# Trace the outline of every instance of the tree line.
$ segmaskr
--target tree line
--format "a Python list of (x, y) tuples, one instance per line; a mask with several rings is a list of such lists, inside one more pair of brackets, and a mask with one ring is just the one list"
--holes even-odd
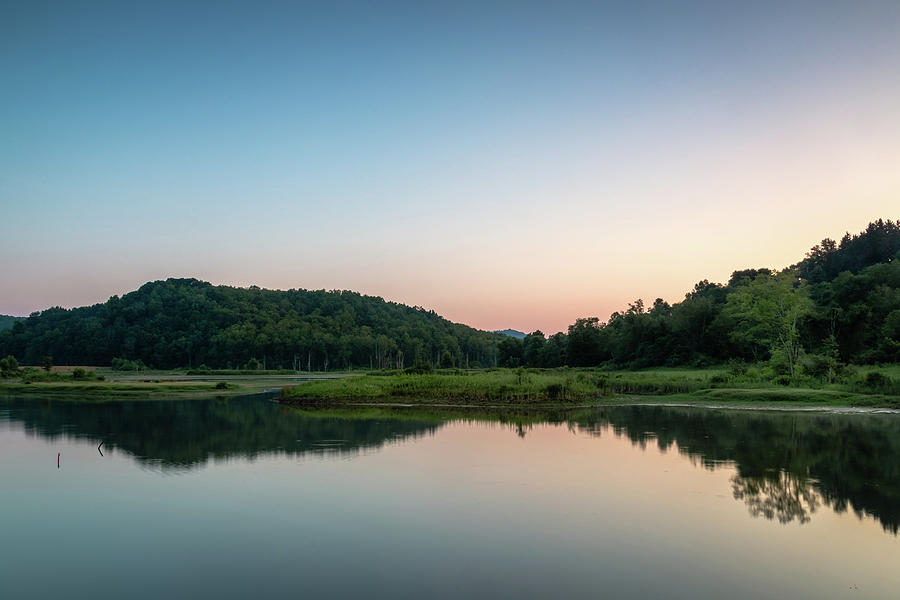
[(613, 313), (605, 323), (594, 317), (577, 319), (566, 332), (548, 336), (537, 330), (521, 340), (506, 338), (499, 343), (500, 365), (538, 367), (610, 365), (627, 368), (662, 366), (704, 366), (733, 360), (770, 361), (783, 376), (793, 379), (801, 366), (814, 375), (832, 377), (843, 363), (900, 362), (900, 222), (877, 220), (857, 235), (846, 234), (839, 243), (827, 238), (811, 249), (803, 260), (779, 272), (766, 268), (735, 271), (725, 285), (700, 280), (682, 301), (671, 305), (659, 297), (648, 306), (642, 299), (634, 300), (624, 311)]
[(548, 337), (536, 330), (521, 340), (452, 323), (433, 312), (347, 291), (272, 290), (216, 286), (190, 278), (149, 282), (136, 291), (94, 306), (72, 309), (52, 308), (32, 315), (0, 333), (0, 356), (10, 355), (24, 364), (37, 365), (50, 356), (56, 364), (110, 365), (115, 359), (161, 368), (196, 367), (325, 370), (353, 368), (401, 369), (423, 365), (447, 367), (587, 367), (605, 365), (626, 368), (661, 366), (704, 366), (728, 361), (769, 362), (778, 375), (793, 380), (799, 371), (833, 379), (843, 363), (900, 362), (900, 222), (878, 219), (857, 235), (847, 234), (838, 242), (827, 238), (811, 249), (802, 261), (780, 271), (764, 268), (735, 271), (726, 284), (699, 281), (681, 302), (671, 304), (659, 298), (648, 304), (639, 298), (604, 322), (597, 317), (578, 318), (567, 330)]

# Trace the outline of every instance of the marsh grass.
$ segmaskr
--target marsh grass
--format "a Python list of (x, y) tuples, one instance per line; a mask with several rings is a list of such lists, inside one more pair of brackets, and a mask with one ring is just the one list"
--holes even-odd
[(777, 385), (755, 368), (737, 370), (723, 367), (702, 369), (652, 369), (637, 371), (554, 369), (498, 369), (421, 374), (381, 373), (342, 379), (306, 382), (283, 389), (283, 400), (290, 402), (341, 401), (382, 403), (407, 399), (417, 404), (489, 404), (544, 405), (600, 402), (618, 396), (676, 397), (704, 402), (817, 403), (825, 405), (844, 405), (900, 407), (900, 383), (889, 377), (868, 375), (842, 384), (825, 384), (811, 380), (795, 386)]
[(421, 400), (506, 403), (575, 402), (618, 394), (638, 394), (659, 395), (688, 393), (708, 387), (710, 376), (718, 374), (720, 370), (687, 370), (665, 369), (635, 372), (616, 372), (563, 369), (542, 370), (532, 369), (495, 369), (482, 371), (423, 374), (375, 374), (338, 380), (305, 382), (285, 389), (283, 396), (296, 399), (369, 399), (414, 398)]

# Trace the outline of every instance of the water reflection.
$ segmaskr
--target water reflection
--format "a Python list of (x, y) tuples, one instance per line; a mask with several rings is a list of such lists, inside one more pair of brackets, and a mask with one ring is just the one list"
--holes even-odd
[(367, 449), (376, 449), (385, 444), (432, 434), (440, 427), (440, 420), (424, 421), (398, 418), (368, 419), (343, 418), (323, 412), (316, 418), (300, 417), (292, 409), (281, 407), (259, 396), (214, 400), (151, 400), (95, 403), (58, 400), (12, 398), (0, 399), (0, 422), (21, 423), (25, 431), (47, 438), (67, 437), (89, 440), (107, 452), (122, 450), (132, 455), (145, 466), (172, 472), (195, 468), (212, 460), (239, 457), (254, 458), (269, 454), (335, 453), (341, 455), (356, 454)]
[(821, 495), (815, 489), (811, 480), (781, 471), (770, 477), (743, 477), (734, 474), (731, 479), (734, 498), (745, 502), (752, 516), (765, 518), (771, 520), (775, 519), (784, 524), (797, 520), (801, 524), (809, 522), (812, 515), (823, 502)]
[(853, 415), (712, 410), (665, 407), (630, 406), (606, 408), (571, 416), (580, 429), (593, 435), (600, 435), (609, 428), (642, 448), (651, 442), (664, 451), (674, 447), (706, 468), (714, 469), (724, 464), (733, 465), (737, 472), (732, 481), (734, 497), (745, 502), (752, 515), (787, 523), (795, 521), (805, 524), (820, 505), (826, 504), (839, 513), (851, 510), (858, 516), (869, 515), (876, 518), (888, 532), (897, 534), (900, 529), (900, 418), (892, 414)]
[(704, 469), (733, 468), (732, 497), (746, 504), (751, 515), (784, 523), (808, 523), (821, 506), (876, 518), (886, 531), (897, 534), (900, 529), (900, 419), (895, 415), (851, 415), (733, 411), (644, 406), (614, 407), (560, 411), (530, 411), (374, 408), (302, 410), (280, 406), (256, 397), (216, 400), (164, 400), (97, 403), (0, 398), (0, 420), (20, 424), (27, 431), (51, 439), (63, 436), (90, 440), (107, 454), (119, 449), (133, 455), (139, 462), (166, 470), (192, 469), (213, 459), (271, 454), (300, 455), (309, 453), (347, 455), (433, 434), (450, 421), (488, 421), (503, 424), (515, 435), (526, 438), (531, 427), (548, 423), (565, 425), (574, 432), (594, 436), (615, 435), (629, 440), (636, 447), (676, 451)]

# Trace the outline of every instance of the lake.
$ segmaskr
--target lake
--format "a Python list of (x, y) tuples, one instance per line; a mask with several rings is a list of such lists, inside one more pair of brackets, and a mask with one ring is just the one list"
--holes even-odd
[(99, 403), (27, 398), (0, 398), (0, 576), (4, 598), (321, 597), (672, 598), (896, 598), (900, 584), (900, 415), (776, 412), (636, 406), (546, 412), (381, 408), (297, 410), (258, 396), (226, 399), (120, 401)]

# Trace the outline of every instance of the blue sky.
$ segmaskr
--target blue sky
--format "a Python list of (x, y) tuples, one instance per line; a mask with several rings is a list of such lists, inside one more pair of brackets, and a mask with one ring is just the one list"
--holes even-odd
[(681, 3), (319, 3), (28, 3), (5, 3), (0, 24), (0, 178), (2, 278), (0, 313), (23, 314), (52, 305), (72, 306), (97, 302), (156, 278), (188, 276), (234, 285), (351, 289), (429, 308), (477, 327), (557, 331), (581, 316), (605, 316), (637, 297), (677, 300), (699, 279), (725, 280), (734, 268), (789, 265), (821, 238), (861, 229), (872, 218), (900, 218), (900, 4), (895, 2)]

